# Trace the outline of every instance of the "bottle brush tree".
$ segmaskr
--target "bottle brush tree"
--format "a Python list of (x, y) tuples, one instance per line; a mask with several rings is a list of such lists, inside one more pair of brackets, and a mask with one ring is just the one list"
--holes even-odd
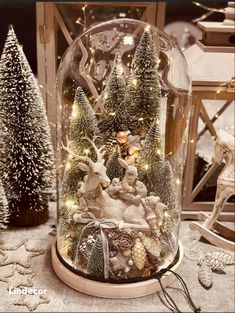
[(0, 229), (6, 229), (9, 221), (9, 213), (8, 204), (5, 193), (1, 180), (0, 181)]
[(101, 116), (99, 127), (101, 133), (107, 133), (115, 131), (115, 132), (120, 131), (127, 130), (127, 124), (128, 122), (126, 108), (124, 100), (126, 87), (122, 71), (121, 59), (119, 53), (115, 57), (113, 67), (104, 90), (102, 98), (103, 108), (103, 112)]
[(169, 209), (175, 209), (176, 203), (176, 189), (175, 180), (172, 168), (169, 160), (165, 158), (162, 145), (161, 138), (159, 123), (158, 119), (156, 119), (151, 126), (147, 135), (144, 142), (143, 147), (140, 154), (139, 163), (139, 177), (142, 182), (144, 182), (148, 190), (154, 191), (160, 198), (163, 203), (168, 206)]
[(99, 137), (99, 131), (95, 114), (86, 96), (81, 87), (77, 87), (72, 108), (70, 122), (70, 130), (68, 138), (69, 149), (71, 153), (67, 158), (63, 176), (61, 194), (61, 214), (59, 231), (60, 235), (58, 244), (62, 250), (69, 251), (72, 245), (72, 235), (77, 227), (77, 225), (74, 225), (71, 219), (71, 215), (73, 214), (73, 207), (77, 202), (77, 192), (82, 182), (85, 175), (85, 172), (81, 170), (78, 164), (81, 161), (73, 155), (83, 156), (87, 156), (96, 162), (96, 154), (91, 144), (86, 138), (93, 140), (97, 139), (95, 143), (99, 144), (100, 139), (95, 137)]
[(1, 166), (1, 170), (3, 174), (2, 179), (9, 207), (10, 214), (9, 223), (16, 226), (31, 226), (38, 225), (47, 221), (49, 215), (48, 204), (48, 189), (50, 189), (53, 178), (54, 155), (50, 136), (50, 132), (46, 114), (41, 94), (36, 80), (33, 74), (22, 49), (17, 39), (12, 26), (10, 26), (6, 41), (0, 61), (0, 114), (4, 128), (4, 150), (1, 154), (2, 158)]
[(132, 62), (131, 69), (127, 85), (126, 98), (125, 102), (128, 110), (128, 116), (130, 116), (130, 122), (129, 127), (131, 130), (136, 128), (141, 130), (144, 129), (148, 130), (151, 125), (156, 118), (159, 120), (160, 118), (161, 90), (158, 71), (158, 59), (155, 44), (149, 30), (145, 30), (138, 44)]

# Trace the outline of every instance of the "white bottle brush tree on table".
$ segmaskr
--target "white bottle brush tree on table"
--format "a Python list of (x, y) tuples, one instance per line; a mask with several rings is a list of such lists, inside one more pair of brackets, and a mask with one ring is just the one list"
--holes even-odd
[(5, 228), (6, 230), (9, 219), (9, 214), (8, 205), (5, 193), (1, 180), (0, 181), (0, 230)]
[(4, 142), (5, 146), (2, 158), (3, 185), (5, 190), (9, 206), (10, 214), (10, 224), (18, 226), (34, 226), (46, 222), (49, 214), (48, 207), (48, 199), (47, 192), (51, 187), (53, 173), (54, 159), (53, 148), (51, 143), (50, 132), (45, 109), (40, 91), (36, 80), (31, 70), (23, 51), (17, 39), (12, 26), (10, 26), (9, 30), (0, 62), (0, 112), (5, 131)]

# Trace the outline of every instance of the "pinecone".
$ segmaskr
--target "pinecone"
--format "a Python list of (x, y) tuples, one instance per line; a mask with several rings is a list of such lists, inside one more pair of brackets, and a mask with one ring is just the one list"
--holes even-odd
[(176, 239), (172, 232), (168, 231), (164, 233), (161, 236), (160, 240), (162, 244), (163, 245), (164, 245), (169, 252), (175, 252), (176, 247), (177, 243), (176, 244)]
[(117, 141), (116, 136), (115, 138), (112, 134), (110, 135), (105, 138), (104, 139), (105, 145), (105, 149), (107, 158), (109, 158), (112, 154), (117, 144)]
[(94, 244), (96, 240), (96, 239), (93, 235), (89, 235), (89, 236), (83, 239), (80, 245), (79, 250), (79, 251), (85, 259), (88, 259), (90, 255), (92, 247)]
[(132, 249), (132, 258), (137, 269), (142, 270), (144, 267), (145, 263), (147, 259), (146, 252), (143, 244), (140, 239), (141, 238), (137, 238), (135, 241), (135, 243)]
[(204, 287), (208, 288), (212, 285), (213, 281), (213, 279), (212, 270), (208, 264), (204, 263), (203, 262), (199, 270), (198, 274), (198, 278), (201, 283)]
[(94, 242), (95, 244), (96, 238), (92, 235), (90, 235), (88, 236), (86, 241), (88, 245), (92, 245), (93, 247)]
[(225, 252), (221, 250), (211, 250), (210, 252), (200, 258), (199, 263), (200, 264), (204, 263), (203, 262), (210, 266), (211, 269), (214, 270), (223, 270), (226, 265), (229, 265), (234, 264), (234, 260), (232, 256), (226, 252)]

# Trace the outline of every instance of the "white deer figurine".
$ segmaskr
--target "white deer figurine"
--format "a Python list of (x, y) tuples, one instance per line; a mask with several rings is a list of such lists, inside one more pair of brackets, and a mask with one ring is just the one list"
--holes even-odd
[[(91, 211), (95, 211), (95, 215), (98, 217), (102, 217), (102, 208), (104, 205), (104, 201), (102, 193), (102, 187), (108, 187), (110, 183), (110, 179), (106, 174), (106, 168), (104, 165), (104, 161), (103, 157), (105, 152), (100, 152), (103, 150), (104, 146), (98, 149), (94, 143), (90, 138), (85, 137), (82, 139), (90, 142), (96, 152), (97, 160), (95, 163), (92, 159), (87, 156), (81, 156), (74, 153), (69, 147), (71, 142), (67, 139), (67, 146), (62, 144), (62, 148), (74, 157), (82, 161), (87, 162), (87, 164), (85, 163), (79, 162), (78, 165), (81, 170), (87, 173), (82, 183), (80, 188), (77, 193), (77, 197), (82, 198), (82, 202), (87, 204), (83, 209), (87, 208)], [(94, 140), (97, 138), (95, 136)]]
[[(70, 153), (73, 156), (82, 161), (87, 162), (87, 164), (82, 162), (78, 163), (79, 168), (87, 173), (87, 174), (78, 192), (78, 198), (82, 198), (83, 202), (85, 201), (86, 204), (85, 209), (89, 211), (97, 218), (104, 218), (117, 224), (120, 229), (125, 228), (136, 228), (145, 230), (150, 228), (149, 224), (146, 221), (145, 214), (145, 210), (140, 200), (141, 197), (145, 197), (147, 195), (147, 191), (143, 183), (137, 181), (137, 169), (133, 166), (129, 166), (124, 160), (119, 160), (120, 164), (126, 169), (126, 172), (120, 189), (120, 197), (112, 198), (109, 193), (109, 189), (102, 190), (110, 185), (110, 180), (106, 173), (106, 168), (104, 164), (104, 152), (101, 152), (103, 147), (98, 149), (95, 144), (94, 141), (88, 138), (83, 138), (90, 142), (96, 152), (97, 158), (96, 162), (92, 161), (88, 156), (80, 156), (73, 153), (69, 147), (69, 140), (67, 146), (62, 145), (63, 149)], [(80, 213), (75, 214), (74, 220), (78, 220)]]

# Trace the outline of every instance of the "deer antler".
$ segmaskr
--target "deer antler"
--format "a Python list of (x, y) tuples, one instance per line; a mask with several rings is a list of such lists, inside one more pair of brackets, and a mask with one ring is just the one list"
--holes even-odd
[(66, 147), (63, 143), (63, 141), (61, 145), (62, 145), (62, 149), (66, 151), (71, 155), (78, 159), (83, 160), (81, 161), (86, 161), (91, 165), (93, 165), (93, 161), (87, 156), (81, 156), (74, 153), (69, 147), (72, 142), (72, 140), (71, 142), (68, 138), (68, 136), (66, 136), (66, 145), (67, 143)]
[(103, 157), (105, 153), (105, 151), (101, 152), (105, 147), (105, 145), (104, 145), (99, 148), (98, 149), (96, 145), (95, 144), (95, 140), (100, 136), (94, 136), (94, 139), (92, 140), (88, 137), (84, 137), (84, 139), (85, 139), (90, 142), (90, 143), (94, 149), (96, 153), (97, 157), (97, 162), (102, 162), (103, 164), (104, 160)]

